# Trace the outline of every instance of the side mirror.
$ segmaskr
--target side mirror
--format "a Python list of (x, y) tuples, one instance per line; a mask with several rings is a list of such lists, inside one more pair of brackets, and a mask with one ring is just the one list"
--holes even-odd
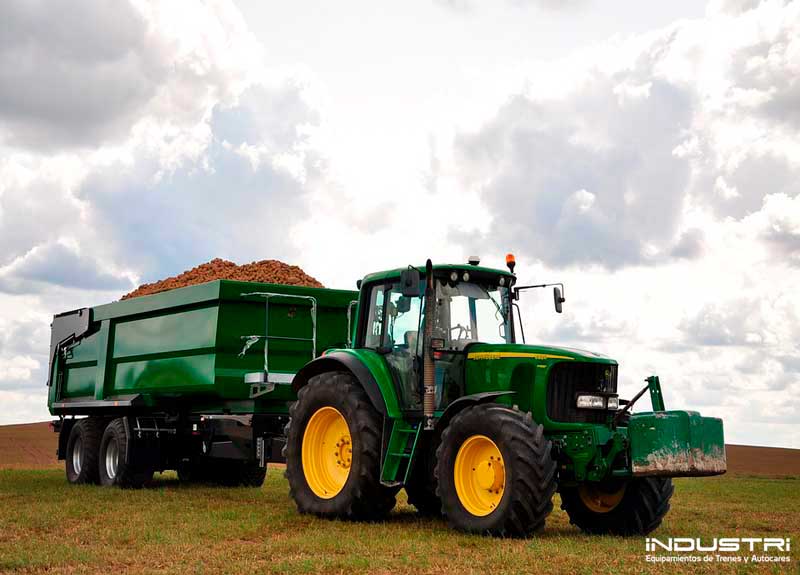
[(562, 313), (563, 309), (562, 308), (562, 303), (565, 302), (565, 298), (562, 295), (561, 289), (558, 287), (554, 287), (553, 291), (554, 297), (554, 301), (555, 309), (557, 313)]
[(405, 296), (401, 296), (398, 300), (396, 305), (397, 313), (402, 314), (409, 312), (411, 308), (411, 298)]
[(420, 274), (417, 269), (409, 267), (401, 273), (400, 283), (401, 285), (401, 295), (408, 297), (420, 297)]

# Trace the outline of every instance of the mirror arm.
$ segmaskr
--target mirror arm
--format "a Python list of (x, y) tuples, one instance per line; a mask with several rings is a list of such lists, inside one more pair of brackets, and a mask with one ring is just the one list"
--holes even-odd
[(550, 283), (546, 284), (542, 284), (522, 286), (516, 287), (513, 289), (514, 295), (514, 299), (519, 299), (519, 291), (523, 290), (535, 288), (542, 288), (556, 286), (561, 287), (562, 297), (566, 300), (565, 288), (563, 283)]

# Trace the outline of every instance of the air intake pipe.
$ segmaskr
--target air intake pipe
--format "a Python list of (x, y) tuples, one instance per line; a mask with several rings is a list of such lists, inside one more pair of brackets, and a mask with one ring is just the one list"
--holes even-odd
[(423, 337), (423, 348), (424, 352), (423, 361), (423, 385), (424, 389), (423, 404), (424, 430), (434, 430), (435, 392), (435, 369), (432, 345), (432, 339), (436, 305), (433, 283), (433, 274), (432, 263), (429, 258), (426, 263), (425, 313), (424, 315), (425, 321)]

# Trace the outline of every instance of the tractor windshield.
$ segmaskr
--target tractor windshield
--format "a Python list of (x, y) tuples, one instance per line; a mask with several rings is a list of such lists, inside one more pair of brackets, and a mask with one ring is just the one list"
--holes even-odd
[(433, 338), (444, 341), (443, 349), (462, 350), (467, 344), (476, 342), (491, 343), (511, 343), (511, 334), (509, 312), (508, 287), (472, 282), (452, 282), (436, 280), (436, 314)]

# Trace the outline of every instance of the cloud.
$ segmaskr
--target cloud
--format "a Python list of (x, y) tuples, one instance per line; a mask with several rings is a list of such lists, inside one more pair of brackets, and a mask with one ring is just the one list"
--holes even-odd
[(84, 0), (54, 5), (48, 2), (11, 0), (0, 5), (0, 20), (3, 32), (0, 36), (0, 142), (37, 151), (96, 147), (103, 143), (117, 143), (127, 138), (137, 124), (157, 119), (165, 126), (192, 124), (217, 101), (235, 96), (251, 72), (258, 69), (254, 62), (261, 52), (236, 9), (222, 1), (191, 6), (192, 18), (185, 17), (190, 7), (181, 3), (147, 3), (119, 2), (112, 5), (98, 0)]
[[(711, 12), (706, 21), (686, 21), (642, 37), (610, 45), (537, 71), (527, 90), (512, 97), (479, 131), (458, 135), (455, 146), (464, 188), (477, 191), (492, 221), (487, 231), (479, 235), (479, 241), (499, 250), (513, 247), (553, 266), (598, 265), (611, 270), (637, 265), (657, 265), (674, 258), (697, 258), (703, 254), (703, 229), (687, 227), (686, 208), (708, 206), (719, 217), (742, 217), (759, 210), (764, 194), (795, 194), (800, 173), (800, 147), (793, 118), (800, 110), (800, 99), (797, 95), (800, 9), (797, 2), (785, 7), (769, 2), (755, 10), (746, 10), (734, 18)], [(551, 90), (548, 74), (562, 83), (565, 74), (574, 78), (565, 89)], [(775, 240), (791, 247), (793, 237)]]
[(49, 243), (32, 248), (27, 254), (0, 269), (0, 291), (10, 293), (33, 293), (46, 289), (50, 285), (66, 287), (99, 290), (119, 290), (132, 287), (130, 278), (110, 273), (103, 268), (103, 264), (81, 253), (77, 246), (63, 243)]
[(764, 198), (762, 209), (749, 218), (758, 229), (759, 235), (767, 244), (777, 259), (793, 266), (800, 267), (800, 194), (793, 197), (783, 194), (770, 194)]
[(293, 251), (287, 231), (292, 224), (303, 220), (308, 212), (303, 197), (324, 175), (321, 157), (307, 148), (303, 128), (313, 124), (316, 115), (303, 101), (296, 85), (287, 81), (271, 88), (261, 85), (248, 89), (235, 105), (215, 107), (210, 118), (208, 141), (197, 157), (183, 161), (175, 168), (165, 169), (159, 156), (141, 150), (130, 165), (115, 163), (90, 174), (74, 194), (88, 206), (87, 215), (97, 233), (106, 239), (106, 248), (113, 259), (138, 270), (145, 281), (158, 279), (215, 257), (225, 257), (239, 261), (264, 258), (264, 246), (269, 246), (269, 256), (290, 259)]
[(5, 412), (0, 420), (5, 424), (24, 423), (42, 421), (47, 421), (52, 419), (46, 407), (47, 393), (44, 389), (38, 392), (23, 391), (11, 391), (0, 389), (0, 402), (4, 407)]
[(694, 316), (681, 321), (678, 328), (686, 334), (686, 342), (690, 345), (717, 346), (745, 345), (754, 346), (762, 344), (765, 338), (763, 325), (759, 325), (763, 316), (759, 309), (759, 300), (741, 300), (728, 302), (723, 306), (712, 304), (707, 304)]
[(159, 58), (159, 47), (150, 41), (147, 23), (132, 5), (122, 2), (113, 5), (94, 0), (55, 4), (41, 1), (11, 0), (0, 5), (0, 18), (3, 28), (0, 44), (0, 117), (6, 129), (6, 140), (11, 143), (39, 148), (63, 145), (89, 145), (124, 133), (136, 118), (136, 114), (155, 93), (158, 84), (169, 70)]
[[(509, 5), (516, 7), (523, 7), (532, 6), (546, 10), (553, 11), (559, 11), (572, 10), (588, 3), (586, 0), (507, 0)], [(472, 9), (477, 5), (471, 0), (436, 0), (436, 3), (452, 10), (464, 12)]]
[(646, 262), (657, 255), (648, 251), (653, 246), (669, 251), (677, 242), (678, 224), (689, 174), (689, 163), (673, 155), (691, 121), (689, 96), (666, 82), (652, 82), (640, 96), (622, 98), (613, 91), (624, 79), (593, 75), (579, 91), (564, 100), (545, 102), (519, 96), (501, 109), (493, 120), (476, 134), (462, 136), (457, 143), (462, 167), (472, 176), (471, 187), (477, 185), (494, 222), (484, 238), (495, 250), (514, 245), (550, 264), (598, 263), (610, 268)]

